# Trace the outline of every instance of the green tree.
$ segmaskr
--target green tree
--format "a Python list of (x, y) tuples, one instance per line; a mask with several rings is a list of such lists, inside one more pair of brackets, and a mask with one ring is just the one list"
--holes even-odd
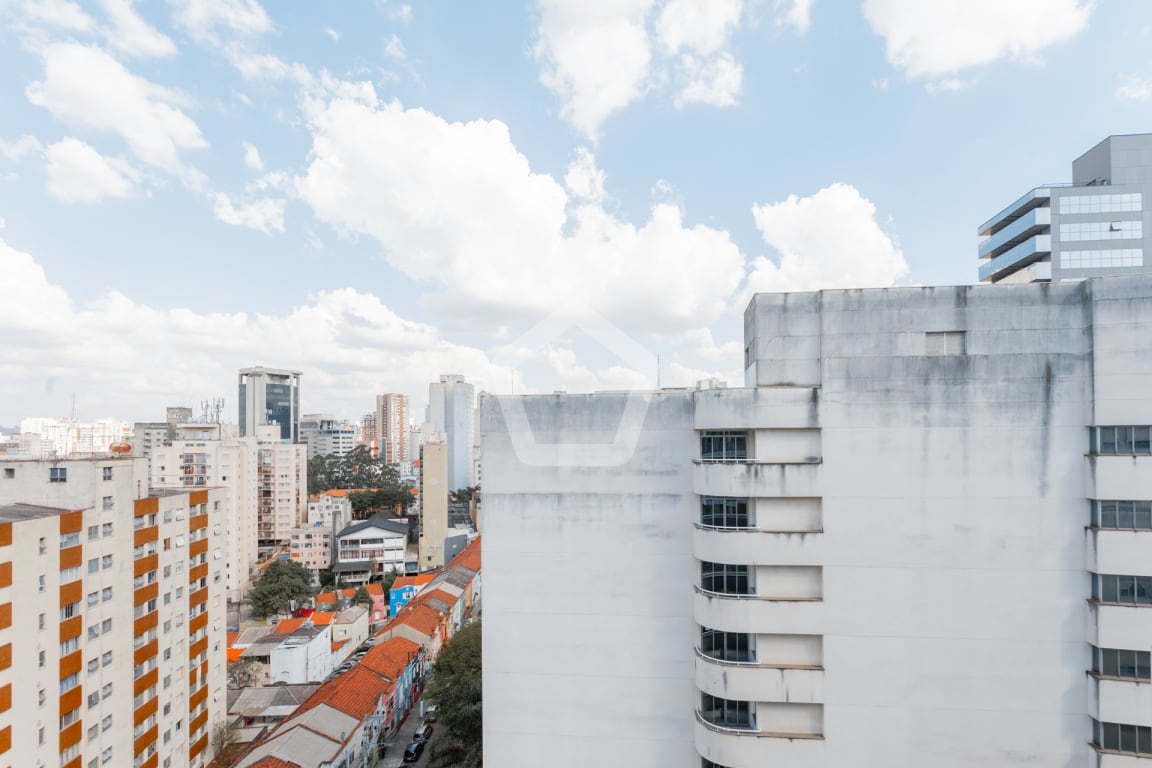
[(482, 696), (481, 667), (482, 635), (480, 621), (462, 628), (441, 653), (433, 669), (433, 675), (425, 693), (426, 700), (434, 702), (439, 706), (438, 724), (439, 736), (431, 745), (429, 768), (482, 768)]
[(310, 494), (336, 489), (365, 489), (360, 493), (348, 494), (357, 517), (366, 517), (378, 509), (391, 509), (398, 504), (405, 508), (412, 503), (412, 486), (400, 481), (397, 468), (372, 455), (370, 449), (364, 446), (357, 446), (353, 451), (339, 456), (331, 454), (315, 457), (308, 462), (308, 486)]
[(332, 567), (321, 569), (318, 572), (320, 592), (333, 591), (337, 586), (338, 578), (331, 568)]
[(384, 594), (387, 595), (395, 581), (400, 575), (395, 566), (393, 566), (388, 573), (384, 574), (380, 583)]
[(469, 502), (480, 493), (480, 485), (466, 487), (450, 492), (450, 501), (454, 503)]
[(301, 602), (313, 595), (311, 572), (302, 564), (289, 560), (274, 560), (250, 589), (248, 600), (255, 618), (263, 618), (276, 613), (290, 613), (292, 601)]
[(364, 586), (359, 586), (355, 592), (353, 598), (353, 603), (357, 605), (367, 605), (372, 603), (372, 597)]

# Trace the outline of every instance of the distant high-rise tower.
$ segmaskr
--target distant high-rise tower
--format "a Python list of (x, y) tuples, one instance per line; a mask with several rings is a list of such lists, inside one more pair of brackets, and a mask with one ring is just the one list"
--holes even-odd
[(407, 395), (390, 393), (376, 396), (376, 421), (379, 457), (389, 464), (395, 464), (409, 459), (407, 435), (409, 424), (409, 400)]
[(1152, 134), (1110, 136), (1072, 162), (1073, 183), (1035, 187), (978, 227), (978, 249), (980, 281), (995, 283), (1055, 282), (1152, 271), (1149, 250), (1152, 246), (1152, 226), (1144, 203), (1152, 194)]
[(255, 435), (257, 426), (276, 424), (280, 427), (281, 439), (299, 442), (299, 396), (301, 372), (297, 371), (264, 368), (259, 366), (240, 370), (239, 375), (239, 424), (242, 436)]
[(446, 434), (449, 491), (475, 485), (473, 459), (474, 433), (475, 429), (474, 408), (475, 399), (473, 385), (464, 381), (463, 375), (441, 375), (438, 383), (430, 383), (426, 420), (432, 427), (432, 431)]

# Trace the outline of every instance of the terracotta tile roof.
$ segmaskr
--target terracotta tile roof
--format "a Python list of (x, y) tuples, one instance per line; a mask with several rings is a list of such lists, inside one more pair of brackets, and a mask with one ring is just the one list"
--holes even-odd
[(288, 634), (293, 632), (301, 627), (307, 622), (308, 618), (299, 618), (295, 619), (281, 619), (272, 632), (275, 634)]
[(239, 637), (240, 636), (240, 632), (226, 632), (226, 646), (232, 646)]
[(442, 616), (437, 610), (425, 605), (416, 605), (412, 609), (403, 611), (396, 617), (396, 622), (408, 625), (425, 635), (433, 635), (440, 625)]
[(400, 576), (394, 582), (391, 588), (393, 590), (408, 586), (419, 586), (427, 583), (435, 578), (437, 574), (433, 573), (426, 573), (424, 574)]
[(301, 768), (300, 764), (290, 761), (286, 761), (274, 756), (267, 756), (253, 764), (248, 768)]
[(377, 583), (371, 583), (365, 586), (366, 591), (371, 595), (379, 596), (383, 596), (384, 593), (381, 584)]
[(383, 675), (394, 681), (399, 679), (404, 669), (415, 655), (420, 651), (420, 645), (404, 637), (394, 637), (370, 650), (359, 663), (378, 673)]
[(227, 662), (231, 663), (239, 660), (246, 649), (244, 648), (232, 648), (230, 647), (226, 649)]
[(414, 603), (422, 605), (426, 604), (432, 600), (438, 600), (445, 604), (450, 608), (457, 602), (458, 598), (450, 593), (440, 589), (436, 589), (431, 592), (421, 593), (413, 599)]
[(314, 626), (321, 627), (330, 624), (336, 613), (334, 612), (316, 611), (311, 614), (312, 622)]
[(298, 712), (302, 712), (325, 703), (334, 709), (356, 718), (361, 719), (375, 710), (380, 697), (390, 689), (390, 684), (377, 673), (357, 663), (351, 670), (321, 685), (306, 702), (302, 704)]
[(336, 641), (331, 643), (331, 651), (335, 652), (341, 648), (348, 640), (342, 640)]

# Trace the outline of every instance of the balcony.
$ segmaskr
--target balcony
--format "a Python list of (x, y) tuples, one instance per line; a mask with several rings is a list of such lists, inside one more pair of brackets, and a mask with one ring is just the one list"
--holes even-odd
[(694, 492), (703, 496), (720, 496), (744, 498), (763, 497), (820, 497), (822, 468), (820, 462), (785, 463), (773, 463), (747, 460), (738, 462), (695, 462), (694, 473)]
[(694, 619), (698, 625), (726, 631), (772, 634), (825, 634), (824, 605), (821, 599), (775, 599), (756, 596), (728, 595), (706, 592), (696, 586), (694, 602)]
[(818, 387), (772, 387), (704, 390), (694, 393), (694, 429), (699, 430), (816, 428), (818, 424)]
[(821, 703), (824, 697), (823, 688), (824, 670), (818, 667), (786, 667), (761, 665), (755, 662), (732, 662), (711, 658), (696, 648), (695, 674), (697, 689), (718, 697), (733, 700), (755, 700), (769, 702)]
[(1124, 723), (1143, 723), (1152, 709), (1152, 685), (1147, 681), (1139, 682), (1124, 680), (1107, 679), (1095, 677), (1098, 714), (1095, 719), (1103, 722)]
[(996, 282), (1026, 266), (1050, 256), (1051, 252), (1051, 234), (1042, 234), (1031, 237), (994, 258), (979, 267), (979, 279), (984, 282)]
[(695, 742), (698, 753), (715, 763), (728, 766), (777, 765), (792, 768), (826, 768), (827, 762), (824, 738), (818, 735), (765, 733), (755, 730), (729, 728), (708, 723), (697, 712), (695, 719)]
[(694, 554), (697, 559), (713, 562), (742, 563), (753, 565), (807, 565), (824, 561), (824, 537), (818, 532), (803, 531), (791, 532), (708, 527), (697, 523), (693, 536)]
[(1004, 208), (978, 227), (978, 235), (984, 237), (994, 235), (1030, 211), (1038, 207), (1050, 205), (1051, 189), (1042, 187), (1031, 190)]
[(993, 235), (981, 241), (978, 246), (978, 258), (983, 259), (996, 258), (1011, 248), (1038, 234), (1049, 234), (1051, 225), (1051, 209), (1046, 207), (1033, 209)]

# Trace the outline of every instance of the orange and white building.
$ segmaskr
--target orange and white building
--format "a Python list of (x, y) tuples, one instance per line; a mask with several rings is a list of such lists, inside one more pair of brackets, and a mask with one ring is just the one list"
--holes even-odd
[(0, 460), (0, 768), (53, 767), (199, 768), (211, 761), (210, 734), (225, 714), (223, 520), (227, 511), (222, 492), (210, 488), (149, 493), (147, 462), (143, 459), (109, 457), (70, 461)]

